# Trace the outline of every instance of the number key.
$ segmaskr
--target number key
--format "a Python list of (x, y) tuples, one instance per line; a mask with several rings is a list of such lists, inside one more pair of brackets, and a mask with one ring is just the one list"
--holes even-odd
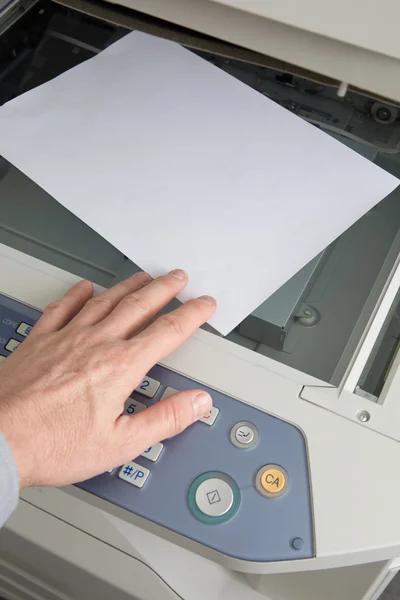
[(161, 443), (157, 443), (147, 449), (140, 455), (146, 458), (152, 462), (156, 462), (158, 459), (163, 449), (163, 444)]
[(139, 386), (134, 390), (137, 392), (149, 398), (153, 398), (160, 386), (160, 382), (155, 380), (150, 377), (145, 377)]
[(131, 399), (128, 399), (129, 404), (126, 408), (126, 413), (129, 414), (134, 414), (140, 412), (146, 408), (147, 408), (145, 405), (139, 402), (135, 401)]

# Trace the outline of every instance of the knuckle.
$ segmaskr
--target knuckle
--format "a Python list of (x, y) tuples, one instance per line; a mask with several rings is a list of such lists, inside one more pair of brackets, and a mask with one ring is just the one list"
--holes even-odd
[(106, 364), (113, 365), (113, 370), (117, 368), (119, 372), (126, 372), (127, 369), (132, 366), (132, 362), (126, 350), (126, 344), (122, 339), (105, 344), (100, 344), (98, 347), (98, 355), (100, 360)]
[(80, 327), (75, 330), (74, 336), (75, 340), (75, 345), (83, 349), (91, 346), (94, 342), (94, 329), (87, 327)]
[[(122, 294), (127, 294), (132, 293), (132, 284), (130, 280), (123, 280), (118, 284)], [(136, 277), (133, 278), (136, 279)]]
[(166, 296), (175, 296), (178, 288), (182, 287), (179, 279), (175, 278), (170, 275), (163, 275), (158, 280), (158, 284), (162, 290), (162, 293)]
[(113, 364), (115, 363), (121, 367), (121, 368), (125, 368), (126, 362), (124, 359), (124, 354), (122, 349), (119, 344), (113, 344), (101, 349), (101, 360), (109, 364)]
[(160, 321), (163, 326), (170, 332), (174, 335), (180, 337), (184, 336), (184, 329), (182, 324), (180, 320), (172, 313), (168, 313), (160, 317)]
[(48, 314), (52, 313), (57, 312), (64, 309), (64, 305), (62, 300), (58, 300), (51, 303), (45, 308), (44, 313)]
[(151, 308), (148, 302), (139, 294), (134, 293), (126, 296), (123, 301), (125, 305), (129, 306), (134, 309), (134, 310), (146, 315), (151, 312)]
[(101, 296), (101, 295), (94, 298), (90, 299), (87, 303), (88, 310), (94, 310), (98, 311), (99, 310), (104, 313), (107, 314), (113, 310), (114, 306), (111, 300), (106, 296)]

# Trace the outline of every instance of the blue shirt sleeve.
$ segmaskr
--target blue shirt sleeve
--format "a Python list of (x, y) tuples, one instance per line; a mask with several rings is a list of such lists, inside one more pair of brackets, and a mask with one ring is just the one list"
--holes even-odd
[(0, 527), (4, 524), (16, 507), (18, 502), (19, 484), (18, 472), (14, 457), (10, 448), (4, 436), (0, 430)]

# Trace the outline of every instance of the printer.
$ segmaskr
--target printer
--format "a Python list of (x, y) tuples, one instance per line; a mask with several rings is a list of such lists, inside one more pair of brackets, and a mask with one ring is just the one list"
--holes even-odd
[[(129, 600), (221, 600), (376, 600), (400, 568), (400, 277), (400, 192), (399, 188), (372, 209), (270, 297), (225, 338), (206, 325), (183, 346), (151, 370), (129, 400), (130, 413), (156, 403), (171, 389), (202, 387), (212, 394), (215, 411), (211, 417), (135, 459), (146, 479), (144, 485), (132, 485), (118, 468), (67, 488), (32, 488), (22, 491), (18, 508), (0, 532), (0, 596), (7, 600)], [(327, 4), (311, 0), (275, 3), (261, 0), (122, 0), (114, 4), (99, 0), (0, 0), (0, 100), (1, 104), (97, 54), (130, 31), (139, 30), (177, 42), (342, 142), (396, 176), (400, 176), (400, 48), (397, 31), (400, 6), (395, 0)], [(0, 359), (4, 360), (21, 344), (45, 307), (81, 277), (91, 279), (101, 291), (140, 269), (16, 168), (0, 157)]]

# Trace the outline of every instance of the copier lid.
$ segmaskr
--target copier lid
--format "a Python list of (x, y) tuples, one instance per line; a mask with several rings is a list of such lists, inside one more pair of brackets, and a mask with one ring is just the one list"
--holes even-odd
[(275, 2), (266, 0), (117, 0), (116, 3), (261, 53), (352, 85), (396, 102), (400, 102), (400, 42), (397, 30), (400, 14), (400, 4), (395, 0), (384, 0), (377, 5), (370, 0), (346, 2), (342, 0), (330, 4), (316, 0)]
[(371, 0), (354, 0), (350, 3), (346, 0), (337, 0), (333, 3), (322, 2), (318, 0), (304, 0), (300, 3), (296, 0), (287, 0), (283, 2), (276, 2), (257, 0), (211, 0), (215, 3), (225, 5), (300, 29), (336, 40), (371, 51), (400, 59), (400, 40), (398, 34), (398, 24), (400, 17), (400, 4), (395, 0), (383, 0), (378, 4)]

